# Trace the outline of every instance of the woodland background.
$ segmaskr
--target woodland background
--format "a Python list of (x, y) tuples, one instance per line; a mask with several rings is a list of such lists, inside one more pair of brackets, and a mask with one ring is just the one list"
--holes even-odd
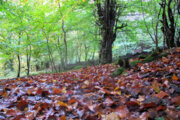
[[(0, 78), (7, 78), (18, 77), (28, 75), (32, 75), (40, 73), (59, 72), (65, 71), (71, 69), (77, 69), (83, 66), (109, 63), (115, 60), (120, 56), (128, 54), (133, 54), (140, 53), (144, 51), (148, 52), (160, 48), (171, 48), (179, 45), (180, 37), (180, 4), (179, 0), (1, 0), (0, 3)], [(114, 18), (114, 23), (110, 24), (111, 32), (116, 34), (114, 40), (110, 43), (106, 43), (108, 37), (104, 33), (108, 31), (107, 23), (105, 25), (106, 20), (111, 22)], [(102, 45), (104, 44), (110, 44), (112, 51), (102, 53), (103, 49), (107, 49)], [(100, 57), (107, 53), (112, 55), (109, 59), (105, 57), (104, 58)], [(114, 16), (104, 16), (108, 13), (112, 12)], [(100, 7), (102, 13), (100, 15)], [(171, 35), (171, 39), (167, 37)]]

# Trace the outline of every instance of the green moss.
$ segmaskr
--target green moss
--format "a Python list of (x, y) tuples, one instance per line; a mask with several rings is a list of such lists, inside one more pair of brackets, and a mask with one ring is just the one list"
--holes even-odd
[(154, 51), (142, 61), (144, 63), (151, 62), (158, 59), (158, 52)]
[(130, 67), (129, 64), (129, 59), (127, 58), (119, 58), (118, 63), (119, 66), (120, 64), (120, 67), (129, 68)]
[(160, 57), (167, 57), (169, 55), (165, 52), (164, 52), (160, 54)]
[(136, 60), (130, 63), (131, 68), (132, 67), (137, 66), (138, 63), (141, 63), (141, 61)]
[(125, 70), (125, 68), (124, 67), (120, 67), (118, 68), (111, 74), (115, 77), (122, 74)]
[(139, 55), (138, 59), (145, 59), (147, 56), (148, 55)]
[(79, 66), (75, 66), (73, 69), (77, 70), (78, 69), (85, 67), (81, 65), (77, 65)]

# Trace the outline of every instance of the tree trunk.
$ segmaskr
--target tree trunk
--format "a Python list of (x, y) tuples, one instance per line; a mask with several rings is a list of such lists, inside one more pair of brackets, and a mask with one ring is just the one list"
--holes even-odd
[(20, 55), (19, 54), (17, 55), (18, 61), (18, 70), (17, 77), (20, 77), (21, 68), (21, 64)]
[[(65, 48), (65, 64), (64, 62), (65, 65), (64, 66), (66, 67), (68, 60), (67, 61), (68, 54), (68, 50), (66, 36), (66, 32), (63, 18), (62, 21), (62, 25), (63, 37)], [(60, 1), (59, 3), (59, 8), (61, 17), (63, 17), (63, 15), (60, 9), (61, 8)]]
[(29, 76), (30, 71), (30, 67), (31, 55), (31, 44), (29, 47), (29, 51), (27, 50), (26, 60), (27, 66), (27, 76)]
[(62, 20), (62, 27), (63, 33), (63, 37), (65, 48), (65, 67), (67, 64), (67, 62), (68, 50), (66, 36), (66, 32), (64, 26), (64, 20)]
[[(162, 18), (161, 22), (163, 26), (162, 27), (161, 29), (164, 35), (164, 37), (167, 47), (170, 48), (175, 47), (174, 36), (175, 38), (175, 27), (174, 16), (172, 12), (171, 5), (172, 0), (168, 0), (168, 4), (167, 5), (166, 0), (162, 0), (162, 3), (160, 4), (163, 9)], [(167, 7), (168, 17), (167, 19), (166, 11), (166, 5)], [(169, 25), (168, 23), (168, 18), (170, 23)]]
[[(18, 63), (18, 70), (17, 77), (20, 77), (21, 67), (21, 62), (20, 53), (20, 49), (18, 49), (18, 55), (17, 53)], [(21, 33), (19, 33), (19, 39), (18, 44), (20, 47), (21, 41)]]
[(106, 31), (107, 34), (104, 34), (103, 39), (101, 42), (101, 46), (100, 50), (99, 61), (101, 64), (111, 63), (112, 61), (112, 41), (116, 40), (115, 39), (112, 34), (112, 31), (110, 35), (110, 31), (108, 35), (108, 31), (107, 33)]
[(116, 34), (118, 29), (121, 29), (127, 25), (123, 24), (120, 26), (117, 25), (119, 20), (119, 17), (122, 11), (123, 6), (118, 4), (117, 1), (118, 0), (105, 0), (103, 1), (99, 0), (95, 0), (95, 1), (97, 8), (98, 21), (97, 22), (100, 27), (101, 31), (102, 40), (100, 44), (99, 62), (102, 64), (111, 63), (112, 61), (112, 45), (116, 38)]

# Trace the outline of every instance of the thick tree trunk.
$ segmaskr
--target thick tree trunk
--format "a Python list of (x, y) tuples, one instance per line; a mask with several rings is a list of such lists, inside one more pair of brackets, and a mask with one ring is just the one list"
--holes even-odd
[(111, 63), (112, 61), (112, 45), (116, 38), (116, 34), (118, 29), (121, 29), (127, 25), (123, 24), (120, 26), (117, 25), (117, 24), (119, 20), (119, 16), (121, 15), (122, 9), (123, 7), (117, 3), (117, 0), (105, 0), (103, 1), (99, 0), (95, 0), (97, 6), (98, 22), (99, 27), (100, 25), (102, 40), (100, 45), (99, 62), (102, 64)]
[(107, 34), (104, 34), (102, 42), (101, 40), (101, 45), (99, 57), (99, 62), (102, 64), (111, 63), (112, 61), (112, 44), (115, 39), (113, 36), (113, 34), (110, 34), (110, 31), (108, 35), (108, 33), (109, 32), (104, 32), (107, 33)]

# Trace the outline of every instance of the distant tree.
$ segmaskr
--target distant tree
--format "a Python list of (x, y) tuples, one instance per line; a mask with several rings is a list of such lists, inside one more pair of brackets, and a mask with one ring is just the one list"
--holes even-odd
[(118, 25), (119, 19), (120, 16), (125, 7), (121, 4), (118, 4), (117, 0), (94, 0), (97, 8), (97, 23), (100, 27), (102, 39), (100, 45), (99, 62), (102, 64), (111, 63), (112, 61), (112, 45), (116, 38), (116, 34), (118, 29), (121, 29), (125, 27), (127, 25), (125, 24), (121, 24), (120, 26)]

